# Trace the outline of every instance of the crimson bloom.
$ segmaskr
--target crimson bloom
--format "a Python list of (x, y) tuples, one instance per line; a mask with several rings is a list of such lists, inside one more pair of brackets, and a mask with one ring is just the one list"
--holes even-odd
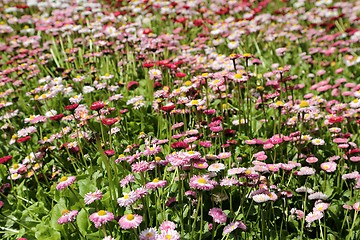
[(68, 105), (63, 108), (66, 110), (73, 111), (74, 110), (80, 105), (76, 103), (74, 104)]
[(18, 138), (17, 141), (18, 143), (22, 143), (27, 141), (31, 139), (31, 137), (29, 136), (24, 136), (26, 137)]
[(64, 114), (58, 114), (53, 116), (52, 117), (51, 115), (50, 120), (54, 121), (58, 121), (62, 119), (64, 116)]
[(118, 121), (116, 118), (106, 118), (101, 120), (104, 125), (110, 126), (114, 124)]
[(105, 103), (101, 101), (96, 101), (98, 102), (93, 102), (90, 108), (92, 110), (99, 110), (103, 108), (104, 108), (105, 104)]
[(4, 164), (11, 160), (12, 158), (12, 156), (8, 155), (9, 156), (4, 156), (0, 158), (0, 164)]

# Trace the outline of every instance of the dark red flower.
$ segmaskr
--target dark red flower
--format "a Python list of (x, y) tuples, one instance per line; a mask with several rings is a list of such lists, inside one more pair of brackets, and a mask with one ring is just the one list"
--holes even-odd
[(161, 107), (161, 111), (162, 110), (166, 112), (169, 112), (173, 110), (175, 108), (175, 104), (168, 104), (166, 105)]
[(344, 119), (344, 117), (338, 116), (334, 116), (330, 118), (329, 119), (329, 123), (341, 123)]
[(145, 68), (150, 68), (154, 66), (154, 64), (152, 63), (144, 63), (141, 65)]
[(117, 122), (119, 120), (115, 118), (104, 118), (106, 119), (102, 119), (101, 122), (105, 125), (110, 126)]
[(175, 74), (177, 78), (178, 77), (181, 78), (186, 77), (186, 74), (182, 72), (179, 72)]
[(12, 158), (12, 156), (8, 155), (9, 156), (4, 156), (0, 158), (0, 164), (4, 164), (11, 160)]
[(62, 119), (64, 116), (64, 114), (58, 114), (53, 116), (52, 117), (51, 115), (50, 120), (54, 121), (58, 121)]
[(172, 145), (171, 143), (171, 148), (178, 149), (185, 149), (189, 147), (189, 145), (185, 142), (180, 141), (176, 142), (175, 141)]
[(198, 27), (202, 25), (203, 24), (203, 20), (199, 19), (195, 19), (193, 22), (194, 25)]
[(98, 110), (102, 109), (105, 105), (104, 102), (100, 101), (96, 101), (98, 102), (93, 102), (90, 108), (92, 110)]
[(229, 129), (225, 129), (224, 131), (224, 135), (227, 136), (234, 136), (236, 132), (235, 130)]
[(17, 141), (19, 143), (25, 142), (31, 139), (31, 137), (29, 136), (25, 136), (27, 137), (18, 138)]
[(74, 104), (68, 105), (63, 108), (66, 110), (73, 111), (74, 110), (80, 105), (76, 103)]
[(155, 81), (153, 85), (153, 88), (158, 88), (162, 87), (162, 84), (160, 82), (156, 81)]
[(136, 81), (130, 81), (127, 85), (127, 89), (129, 90), (133, 90), (137, 88), (139, 85), (140, 84)]

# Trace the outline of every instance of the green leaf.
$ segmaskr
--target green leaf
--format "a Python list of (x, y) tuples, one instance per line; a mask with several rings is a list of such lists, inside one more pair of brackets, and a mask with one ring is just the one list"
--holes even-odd
[(82, 196), (83, 196), (88, 193), (91, 192), (97, 191), (96, 190), (96, 186), (95, 186), (93, 181), (92, 181), (88, 178), (86, 179), (85, 179), (78, 181), (79, 190), (79, 194)]
[(60, 233), (49, 226), (44, 224), (45, 223), (41, 223), (36, 226), (36, 231), (35, 235), (36, 239), (43, 240), (60, 240), (61, 238), (61, 237)]
[(51, 216), (50, 225), (53, 229), (59, 230), (62, 229), (62, 226), (57, 222), (58, 218), (62, 215), (62, 211), (68, 208), (66, 206), (65, 199), (63, 198), (61, 198), (59, 202), (54, 206), (51, 212)]
[(85, 236), (89, 227), (89, 223), (88, 216), (87, 212), (83, 209), (82, 209), (77, 216), (77, 217), (76, 221), (78, 226), (81, 233)]

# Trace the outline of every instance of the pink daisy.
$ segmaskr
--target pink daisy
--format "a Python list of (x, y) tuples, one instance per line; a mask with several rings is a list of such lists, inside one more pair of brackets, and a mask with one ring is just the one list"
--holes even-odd
[(122, 229), (126, 229), (137, 228), (140, 224), (142, 221), (142, 216), (135, 214), (127, 214), (120, 218), (119, 223), (119, 224)]
[(159, 228), (161, 232), (162, 231), (175, 230), (176, 228), (176, 224), (174, 222), (170, 221), (163, 221)]
[(327, 172), (334, 172), (336, 170), (337, 164), (334, 162), (325, 162), (320, 165), (321, 169)]
[(194, 176), (190, 179), (190, 183), (189, 184), (191, 188), (195, 189), (204, 190), (208, 191), (214, 189), (214, 188), (217, 184), (217, 182), (212, 180), (210, 180), (209, 176), (204, 175), (202, 176)]
[(98, 228), (104, 224), (110, 221), (114, 220), (114, 216), (113, 213), (107, 211), (101, 210), (99, 211), (94, 213), (90, 215), (89, 220), (93, 222), (94, 223), (96, 228)]
[(161, 233), (157, 235), (156, 240), (179, 240), (180, 238), (180, 234), (175, 230), (168, 229), (170, 230), (162, 231), (161, 232)]
[(90, 204), (96, 200), (100, 200), (102, 197), (102, 193), (101, 191), (97, 189), (95, 192), (91, 192), (87, 193), (84, 197), (84, 200), (85, 204)]
[(210, 208), (209, 215), (213, 218), (214, 222), (219, 223), (219, 224), (226, 223), (227, 219), (227, 217), (225, 213), (219, 208), (212, 208), (211, 210)]
[(157, 232), (155, 228), (148, 228), (144, 230), (140, 233), (139, 239), (142, 240), (156, 240)]
[(152, 182), (148, 182), (146, 185), (146, 188), (151, 189), (156, 189), (160, 187), (165, 187), (167, 183), (167, 181), (165, 180), (160, 180), (157, 178), (155, 178)]
[(137, 194), (133, 191), (132, 191), (128, 193), (124, 193), (123, 197), (117, 199), (117, 201), (120, 207), (128, 206), (134, 203), (138, 198), (137, 199)]
[(56, 189), (58, 190), (62, 190), (67, 187), (74, 183), (76, 179), (76, 178), (77, 177), (73, 176), (68, 177), (64, 176), (59, 180), (61, 181), (57, 184)]
[(79, 211), (75, 210), (70, 211), (66, 209), (62, 211), (62, 216), (57, 220), (58, 224), (65, 224), (71, 222), (73, 222), (78, 214), (78, 212)]

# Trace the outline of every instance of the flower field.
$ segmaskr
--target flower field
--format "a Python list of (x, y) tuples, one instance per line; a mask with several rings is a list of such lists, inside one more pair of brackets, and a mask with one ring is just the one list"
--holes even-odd
[(360, 240), (360, 168), (360, 56), (360, 1), (305, 0), (173, 1), (134, 0), (124, 1), (65, 0), (25, 1), (0, 0), (0, 238), (53, 240), (68, 239), (139, 239), (143, 240), (208, 239), (337, 239)]

